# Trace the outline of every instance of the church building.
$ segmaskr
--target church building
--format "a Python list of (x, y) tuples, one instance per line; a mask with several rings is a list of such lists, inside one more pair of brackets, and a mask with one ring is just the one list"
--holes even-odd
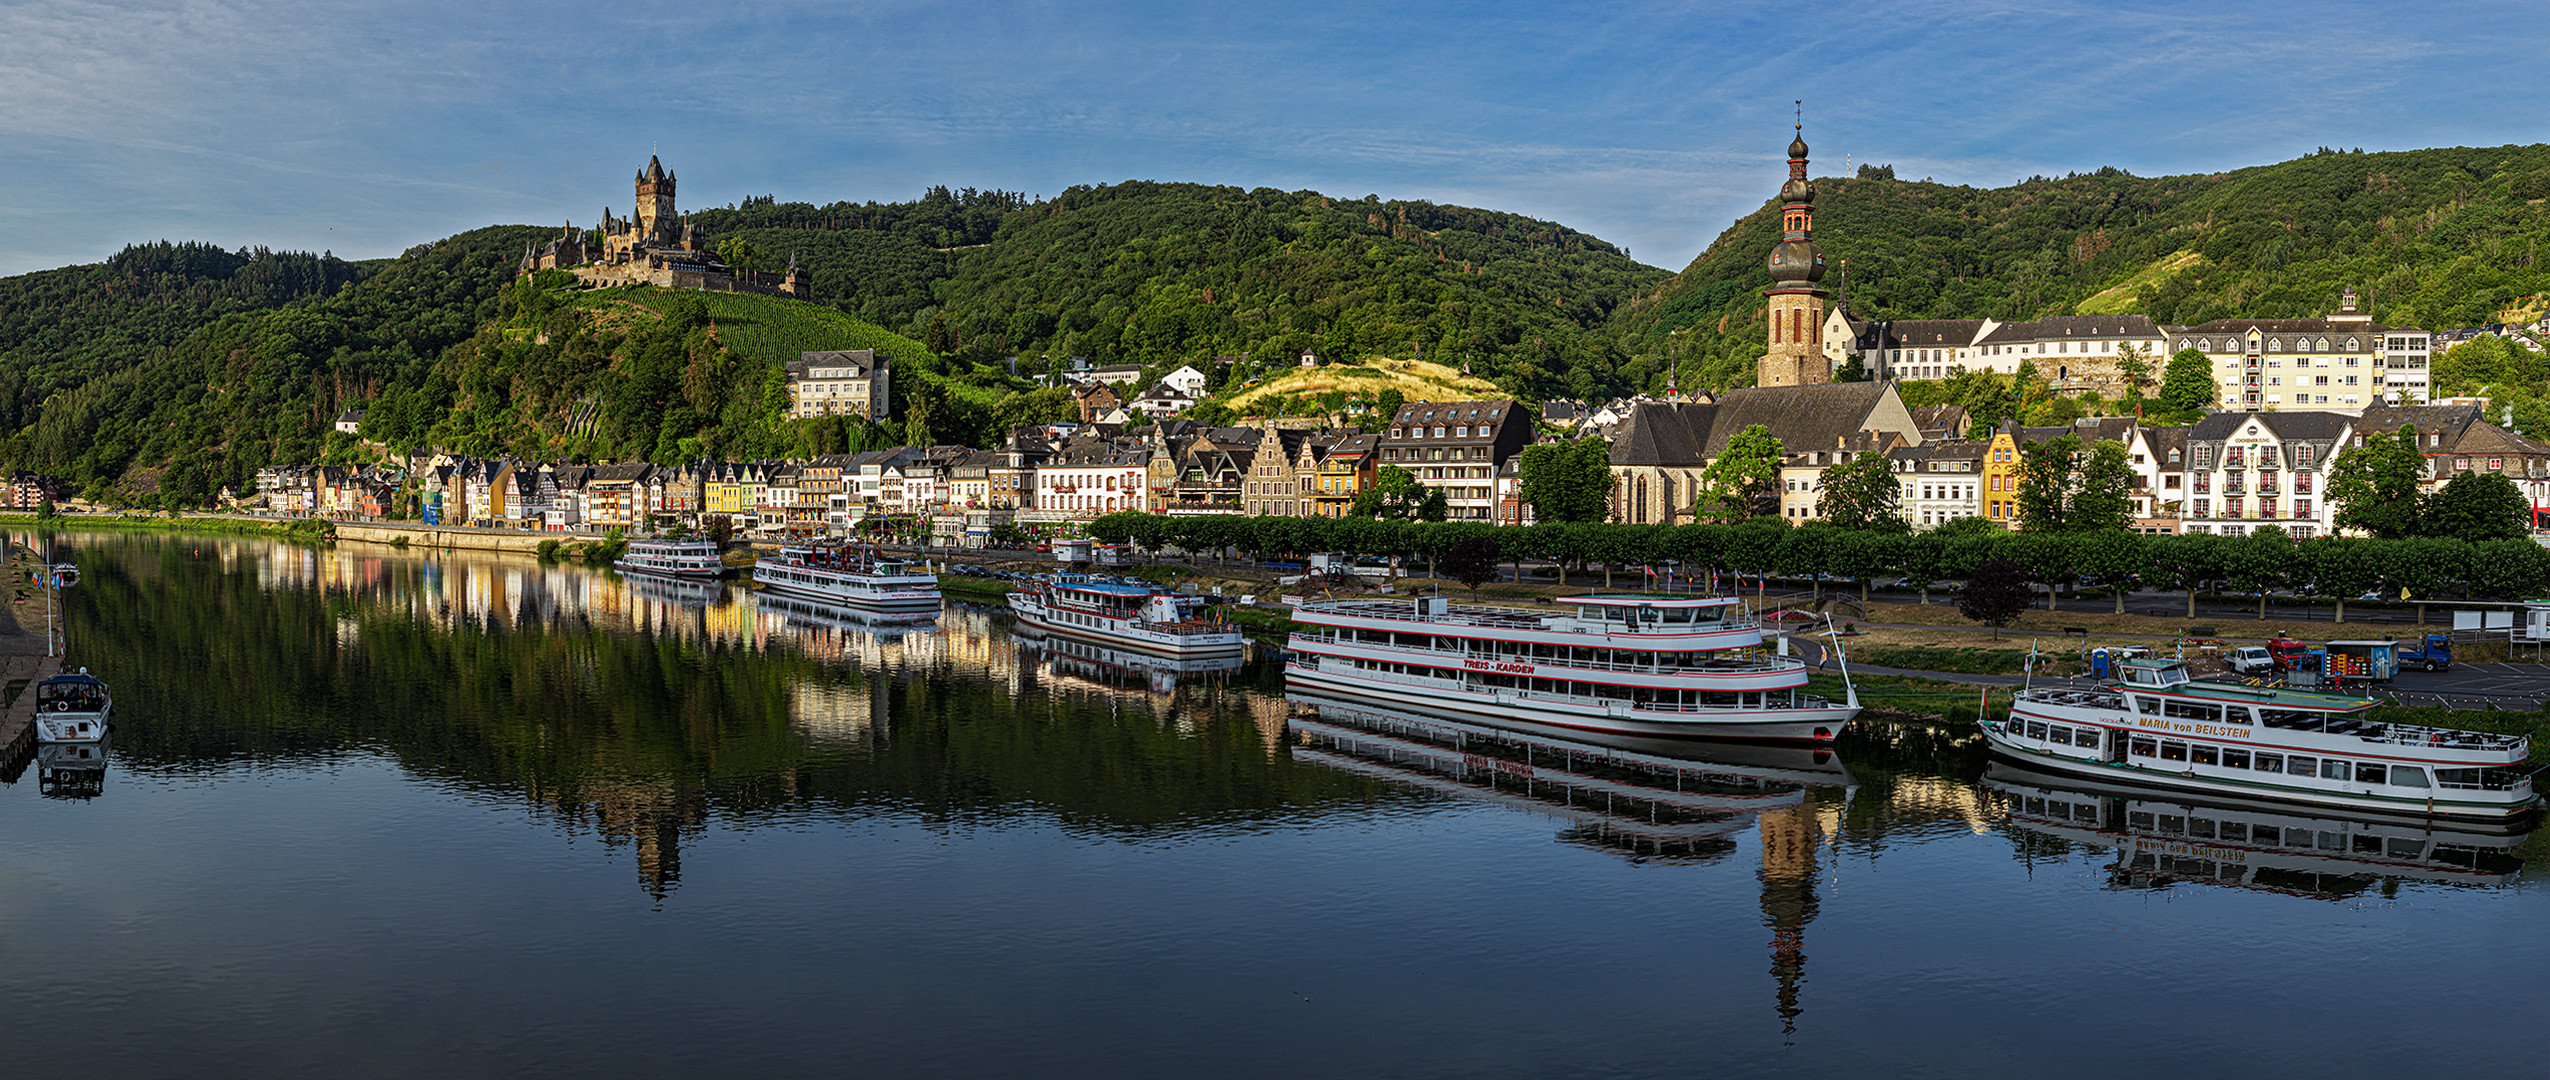
[(1758, 360), (1756, 386), (1764, 387), (1813, 385), (1831, 382), (1832, 366), (1824, 347), (1826, 293), (1819, 284), (1825, 273), (1824, 259), (1812, 240), (1812, 207), (1815, 191), (1807, 177), (1808, 151), (1800, 125), (1789, 147), (1790, 177), (1783, 189), (1782, 238), (1769, 256), (1769, 268), (1774, 284), (1768, 291), (1768, 352)]

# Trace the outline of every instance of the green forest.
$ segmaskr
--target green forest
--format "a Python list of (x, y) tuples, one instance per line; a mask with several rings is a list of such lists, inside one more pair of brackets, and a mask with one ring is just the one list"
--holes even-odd
[[(1851, 310), (1862, 319), (1981, 318), (2018, 320), (2077, 313), (2140, 312), (2163, 324), (2192, 324), (2225, 317), (2292, 318), (2330, 314), (2344, 286), (2355, 286), (2371, 316), (2392, 325), (2440, 329), (2489, 324), (2506, 308), (2539, 307), (2550, 277), (2537, 258), (2550, 244), (2550, 145), (2373, 153), (2325, 150), (2288, 162), (2208, 175), (2142, 178), (2112, 168), (1988, 189), (1895, 179), (1884, 165), (1817, 180), (1816, 239), (1828, 262), (1827, 289), (1846, 283)], [(1685, 385), (1729, 386), (1749, 383), (1764, 336), (1765, 253), (1778, 241), (1778, 206), (1769, 202), (1722, 234), (1671, 282), (1620, 307), (1609, 326), (1627, 352), (1684, 364)]]
[[(1229, 389), (1308, 350), (1339, 361), (1418, 355), (1471, 369), (1527, 401), (1657, 390), (1674, 364), (1689, 388), (1749, 384), (1763, 336), (1763, 254), (1776, 239), (1775, 175), (1764, 176), (1765, 206), (1735, 223), (1678, 275), (1638, 264), (1607, 242), (1544, 220), (1427, 202), (1141, 181), (1070, 189), (1048, 200), (995, 190), (933, 188), (911, 203), (784, 203), (765, 197), (690, 213), (715, 241), (740, 240), (811, 270), (814, 303), (703, 294), (685, 301), (640, 290), (573, 291), (556, 275), (518, 282), (517, 261), (550, 227), (490, 226), (374, 260), (163, 242), (133, 245), (107, 260), (0, 281), (0, 464), (62, 476), (81, 490), (206, 495), (270, 462), (350, 460), (366, 451), (328, 427), (344, 409), (365, 408), (371, 445), (600, 460), (781, 454), (913, 441), (983, 443), (1010, 423), (1067, 415), (1069, 404), (1039, 378), (1071, 356), (1162, 371), (1189, 362)], [(2112, 169), (1985, 189), (1897, 179), (1882, 165), (1818, 182), (1818, 241), (1861, 318), (2032, 317), (2084, 311), (2141, 311), (2162, 322), (2323, 314), (2353, 284), (2377, 319), (2440, 330), (2539, 310), (2550, 283), (2536, 256), (2550, 229), (2550, 146), (2335, 152), (2215, 175), (2143, 178)], [(895, 411), (885, 425), (779, 420), (777, 365), (804, 348), (872, 348), (896, 357)], [(2438, 393), (2486, 388), (2528, 416), (2550, 413), (2550, 375), (2537, 355), (2501, 350), (2438, 365)]]

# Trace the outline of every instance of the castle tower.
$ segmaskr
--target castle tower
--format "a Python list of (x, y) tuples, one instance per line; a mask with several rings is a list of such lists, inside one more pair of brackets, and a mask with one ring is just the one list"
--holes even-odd
[(1825, 271), (1823, 259), (1812, 240), (1812, 204), (1815, 191), (1807, 179), (1808, 147), (1802, 138), (1802, 122), (1789, 148), (1790, 177), (1782, 191), (1782, 239), (1769, 256), (1768, 267), (1775, 283), (1766, 293), (1768, 300), (1768, 352), (1758, 361), (1757, 382), (1759, 386), (1789, 386), (1828, 383), (1832, 372), (1820, 346), (1826, 293), (1818, 285)]
[(647, 168), (637, 175), (635, 185), (637, 207), (636, 214), (640, 235), (651, 244), (674, 245), (680, 238), (677, 234), (679, 227), (675, 204), (676, 177), (666, 172), (656, 157), (651, 156)]

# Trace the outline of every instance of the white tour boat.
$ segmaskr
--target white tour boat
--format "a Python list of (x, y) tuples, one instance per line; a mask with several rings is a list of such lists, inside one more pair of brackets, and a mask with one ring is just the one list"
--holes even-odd
[(1180, 660), (1241, 655), (1244, 638), (1238, 627), (1201, 618), (1205, 600), (1200, 596), (1161, 592), (1147, 586), (1094, 583), (1082, 575), (1062, 574), (1049, 581), (1032, 582), (1007, 596), (1021, 626)]
[(752, 572), (755, 582), (765, 588), (811, 599), (881, 611), (938, 611), (942, 595), (935, 575), (915, 564), (880, 556), (870, 549), (856, 549), (841, 544), (783, 548), (777, 557), (760, 561)]
[(105, 740), (112, 707), (111, 696), (106, 685), (82, 668), (75, 672), (54, 676), (37, 684), (35, 722), (38, 743), (95, 743)]
[(633, 540), (616, 563), (621, 570), (684, 578), (717, 578), (724, 572), (718, 543), (706, 540)]
[(2514, 885), (2523, 863), (2514, 853), (2529, 838), (2529, 831), (2464, 827), (2386, 815), (2344, 816), (2301, 811), (2289, 805), (2241, 800), (2187, 802), (2147, 790), (2074, 780), (1995, 761), (1980, 785), (2003, 798), (2011, 825), (2118, 853), (2110, 883), (2127, 888), (2159, 887), (2184, 881), (2333, 898), (2361, 895), (2382, 879), (2437, 881), (2486, 886)]
[(1289, 685), (1443, 710), (1495, 723), (1519, 721), (1616, 734), (1830, 742), (1860, 710), (1845, 671), (1846, 702), (1798, 692), (1809, 680), (1803, 660), (1762, 654), (1763, 632), (1735, 598), (1593, 595), (1558, 599), (1569, 611), (1551, 613), (1511, 608), (1457, 606), (1436, 595), (1400, 600), (1337, 600), (1306, 603), (1297, 608), (1286, 671)]
[(2037, 769), (2230, 797), (2287, 801), (2352, 810), (2483, 821), (2520, 817), (2536, 807), (2526, 737), (2372, 722), (2364, 717), (2376, 703), (2372, 698), (2190, 680), (2182, 661), (2134, 660), (2123, 663), (2121, 685), (2022, 690), (2006, 718), (1981, 724), (1993, 750)]

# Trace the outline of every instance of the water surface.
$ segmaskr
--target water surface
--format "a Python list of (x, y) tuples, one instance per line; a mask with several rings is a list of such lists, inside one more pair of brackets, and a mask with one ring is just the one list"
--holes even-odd
[(934, 1075), (2134, 1075), (2494, 1069), (2550, 1002), (2542, 842), (2123, 798), (1988, 768), (1968, 740), (1920, 729), (1859, 728), (1835, 756), (1637, 746), (1566, 752), (1466, 735), (1423, 717), (1287, 701), (1270, 663), (1180, 676), (1128, 669), (1102, 653), (1020, 641), (997, 614), (960, 603), (921, 627), (873, 626), (838, 612), (522, 559), (223, 539), (58, 533), (49, 542), (86, 574), (66, 597), (73, 656), (116, 687), (117, 731), (103, 761), (29, 761), (0, 792), (0, 1005), (22, 1041), (12, 1074), (678, 1075), (741, 1069)]

